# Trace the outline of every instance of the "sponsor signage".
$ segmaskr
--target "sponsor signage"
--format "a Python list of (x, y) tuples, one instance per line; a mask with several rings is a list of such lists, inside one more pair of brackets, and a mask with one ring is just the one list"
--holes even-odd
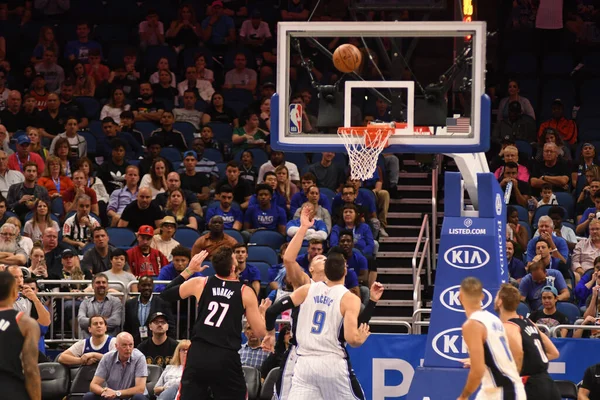
[[(442, 305), (446, 308), (456, 312), (465, 313), (459, 300), (459, 294), (460, 284), (455, 286), (449, 287), (442, 292), (439, 300)], [(482, 303), (482, 308), (486, 309), (493, 303), (494, 297), (488, 290), (484, 288), (483, 290), (484, 294), (484, 299)]]

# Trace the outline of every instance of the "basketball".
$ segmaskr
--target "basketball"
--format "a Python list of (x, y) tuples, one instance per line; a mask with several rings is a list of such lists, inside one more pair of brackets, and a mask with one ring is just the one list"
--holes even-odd
[(355, 46), (351, 44), (343, 44), (336, 48), (333, 54), (333, 61), (334, 65), (340, 72), (347, 73), (357, 70), (360, 66), (362, 61), (362, 55), (359, 49)]

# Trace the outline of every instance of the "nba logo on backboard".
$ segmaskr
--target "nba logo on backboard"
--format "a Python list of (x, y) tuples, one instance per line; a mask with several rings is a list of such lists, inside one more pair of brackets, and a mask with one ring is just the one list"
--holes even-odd
[(302, 133), (302, 104), (290, 104), (290, 127), (289, 129), (290, 133), (295, 134)]

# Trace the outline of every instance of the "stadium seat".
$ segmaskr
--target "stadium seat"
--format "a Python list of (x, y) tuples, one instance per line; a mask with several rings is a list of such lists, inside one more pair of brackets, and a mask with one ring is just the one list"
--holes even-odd
[(576, 320), (580, 317), (581, 314), (579, 308), (575, 304), (568, 302), (564, 302), (560, 301), (556, 303), (557, 311), (565, 315), (569, 320), (570, 324), (574, 324)]
[(265, 286), (269, 284), (268, 273), (270, 266), (269, 264), (262, 262), (258, 261), (260, 262), (252, 262), (251, 264), (258, 268), (260, 272), (261, 277), (260, 281), (262, 286)]
[(216, 164), (219, 171), (219, 179), (222, 180), (226, 178), (226, 171), (227, 163), (223, 162), (220, 162)]
[(528, 212), (526, 208), (519, 205), (511, 205), (511, 207), (513, 207), (518, 210), (519, 220), (522, 221), (529, 221), (529, 217)]
[(530, 314), (530, 309), (528, 305), (526, 303), (520, 302), (517, 308), (517, 314), (525, 318), (526, 317)]
[(146, 121), (135, 122), (135, 128), (140, 131), (143, 135), (144, 139), (147, 140), (150, 136), (152, 132), (153, 131), (157, 129), (158, 127), (154, 122)]
[(223, 161), (223, 154), (218, 150), (213, 148), (209, 148), (204, 150), (203, 157), (208, 159), (217, 163), (222, 163)]
[(80, 367), (78, 371), (73, 380), (70, 391), (69, 400), (82, 400), (85, 393), (89, 392), (89, 387), (91, 382), (93, 378), (98, 365), (84, 366)]
[(562, 399), (571, 399), (576, 400), (578, 397), (577, 390), (577, 386), (573, 382), (565, 380), (554, 380), (559, 390)]
[(273, 396), (274, 391), (274, 387), (280, 375), (280, 367), (275, 367), (269, 372), (262, 385), (260, 393), (260, 400), (271, 400)]
[(278, 232), (266, 230), (257, 230), (251, 235), (248, 245), (254, 245), (267, 246), (277, 251), (286, 240), (286, 238)]
[(336, 195), (331, 189), (323, 187), (319, 187), (320, 192), (320, 196), (324, 196), (329, 199), (330, 203), (332, 202)]
[(530, 224), (526, 221), (519, 220), (519, 225), (520, 225), (527, 230), (528, 234), (528, 239), (531, 239), (533, 236), (533, 231)]
[(572, 194), (568, 192), (557, 192), (553, 194), (555, 194), (558, 204), (566, 210), (567, 212), (564, 219), (568, 219), (572, 220), (574, 218), (575, 210), (575, 200)]
[(82, 106), (84, 114), (84, 116), (90, 120), (94, 120), (99, 118), (101, 108), (99, 102), (95, 98), (91, 97), (84, 96), (76, 97), (76, 102)]
[(264, 262), (269, 265), (274, 265), (278, 263), (278, 257), (275, 251), (271, 248), (267, 246), (248, 246), (248, 263), (257, 262)]
[(201, 264), (204, 266), (204, 265), (208, 266), (208, 268), (202, 272), (202, 275), (207, 277), (215, 275), (215, 271), (213, 267), (211, 262), (205, 261)]
[(197, 230), (189, 228), (181, 228), (177, 229), (173, 238), (183, 246), (191, 249), (196, 241), (200, 236)]
[(247, 394), (249, 400), (257, 400), (260, 392), (260, 372), (256, 368), (248, 366), (242, 366), (243, 370), (248, 392)]
[(40, 372), (42, 393), (42, 398), (45, 400), (61, 400), (69, 393), (70, 379), (70, 370), (65, 366), (56, 362), (47, 362), (38, 364)]
[(144, 66), (147, 71), (155, 71), (159, 59), (164, 57), (168, 59), (170, 68), (173, 72), (177, 70), (177, 55), (173, 49), (169, 46), (151, 46), (146, 49), (144, 60)]
[(51, 202), (51, 212), (60, 219), (61, 217), (65, 215), (64, 202), (63, 204), (62, 198), (58, 197), (59, 198), (52, 199)]
[(531, 145), (527, 141), (517, 140), (515, 144), (517, 148), (519, 153), (526, 155), (528, 160), (532, 157), (533, 150)]
[(153, 394), (154, 392), (154, 388), (159, 379), (161, 375), (163, 370), (160, 366), (156, 365), (152, 365), (151, 364), (147, 365), (148, 370), (148, 374), (146, 386), (147, 390), (149, 394)]
[[(593, 107), (597, 108), (600, 104), (600, 99), (597, 95), (600, 90), (600, 79), (595, 79), (591, 80), (587, 80), (581, 88), (581, 103), (583, 107)], [(600, 71), (600, 67), (598, 70)]]
[(182, 159), (182, 155), (178, 148), (171, 147), (165, 147), (161, 149), (160, 156), (164, 158), (174, 164), (181, 163)]
[(542, 62), (542, 74), (548, 76), (566, 77), (570, 75), (574, 67), (573, 60), (571, 53), (555, 53), (553, 54), (549, 54), (545, 56)]
[(214, 139), (219, 142), (232, 142), (233, 129), (231, 125), (225, 123), (215, 122), (211, 122), (207, 125), (209, 125), (213, 131)]
[(136, 241), (136, 237), (133, 231), (129, 230), (128, 228), (108, 227), (106, 230), (109, 237), (109, 242), (113, 245), (117, 247), (125, 247), (132, 246), (135, 241)]
[(298, 169), (298, 171), (301, 171), (304, 167), (308, 165), (308, 163), (307, 158), (305, 153), (300, 153), (286, 152), (285, 155), (285, 160), (294, 164), (295, 164)]
[[(255, 148), (251, 149), (248, 150), (253, 154), (253, 158), (254, 158), (253, 164), (259, 167), (263, 164), (269, 161), (269, 157), (265, 151), (261, 149)], [(235, 154), (234, 159), (239, 162), (241, 159), (242, 151), (240, 151)]]
[(96, 138), (92, 132), (85, 131), (81, 131), (77, 133), (82, 136), (83, 136), (86, 141), (88, 154), (95, 154), (97, 149), (97, 145)]
[(196, 130), (194, 126), (194, 125), (188, 122), (175, 122), (173, 126), (174, 129), (181, 132), (183, 135), (189, 148), (191, 148), (192, 143), (194, 139), (194, 134)]
[(575, 233), (576, 227), (577, 226), (573, 223), (567, 221), (563, 221), (562, 224), (562, 225), (572, 229)]
[(98, 120), (94, 120), (89, 122), (88, 128), (91, 133), (96, 137), (94, 138), (101, 137), (105, 134), (104, 133), (102, 129), (102, 122)]
[(231, 229), (226, 229), (225, 228), (224, 233), (229, 235), (233, 237), (239, 243), (245, 243), (245, 241), (243, 238), (243, 237), (239, 231)]
[(537, 58), (535, 54), (531, 53), (516, 53), (510, 55), (506, 61), (505, 70), (506, 74), (513, 76), (532, 75), (537, 72)]
[[(552, 206), (548, 205), (546, 205), (540, 207), (536, 209), (533, 219), (532, 224), (533, 229), (537, 229), (537, 226), (539, 218), (548, 214), (548, 212)], [(563, 208), (565, 215), (569, 215), (568, 214), (567, 210), (563, 207), (559, 205), (559, 207)]]

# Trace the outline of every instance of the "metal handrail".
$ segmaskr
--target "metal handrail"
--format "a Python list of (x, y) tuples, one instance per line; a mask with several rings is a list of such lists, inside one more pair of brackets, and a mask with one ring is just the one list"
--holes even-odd
[[(427, 258), (427, 272), (428, 284), (431, 285), (431, 272), (430, 241), (429, 217), (426, 213), (424, 217), (414, 250), (412, 260), (413, 285), (413, 310), (416, 310), (421, 307), (421, 272), (425, 261)], [(417, 258), (420, 250), (421, 253), (418, 259), (418, 266), (417, 263)], [(424, 244), (422, 247), (421, 245), (424, 238)]]
[(375, 325), (396, 326), (402, 326), (407, 328), (407, 333), (405, 334), (412, 334), (412, 326), (409, 322), (405, 321), (401, 321), (386, 319), (372, 319), (369, 321), (369, 325)]
[(548, 335), (549, 333), (550, 335), (551, 330), (547, 325), (543, 324), (536, 324), (536, 327)]
[(438, 221), (437, 200), (438, 184), (439, 174), (441, 169), (440, 166), (443, 160), (443, 155), (439, 154), (435, 156), (434, 167), (432, 170), (432, 194), (431, 198), (432, 202), (432, 216), (431, 220), (432, 224), (431, 243), (430, 242), (431, 248), (432, 266), (435, 271), (437, 264), (437, 227)]
[(554, 338), (558, 338), (557, 333), (558, 333), (560, 329), (576, 330), (580, 329), (585, 330), (600, 330), (600, 326), (598, 325), (570, 325), (564, 324), (566, 325), (559, 325), (555, 326), (550, 329), (550, 336)]
[(417, 309), (413, 312), (412, 321), (413, 334), (421, 334), (421, 326), (429, 326), (429, 321), (421, 321), (420, 319), (422, 314), (431, 314), (431, 309), (427, 308), (419, 308), (421, 309)]

